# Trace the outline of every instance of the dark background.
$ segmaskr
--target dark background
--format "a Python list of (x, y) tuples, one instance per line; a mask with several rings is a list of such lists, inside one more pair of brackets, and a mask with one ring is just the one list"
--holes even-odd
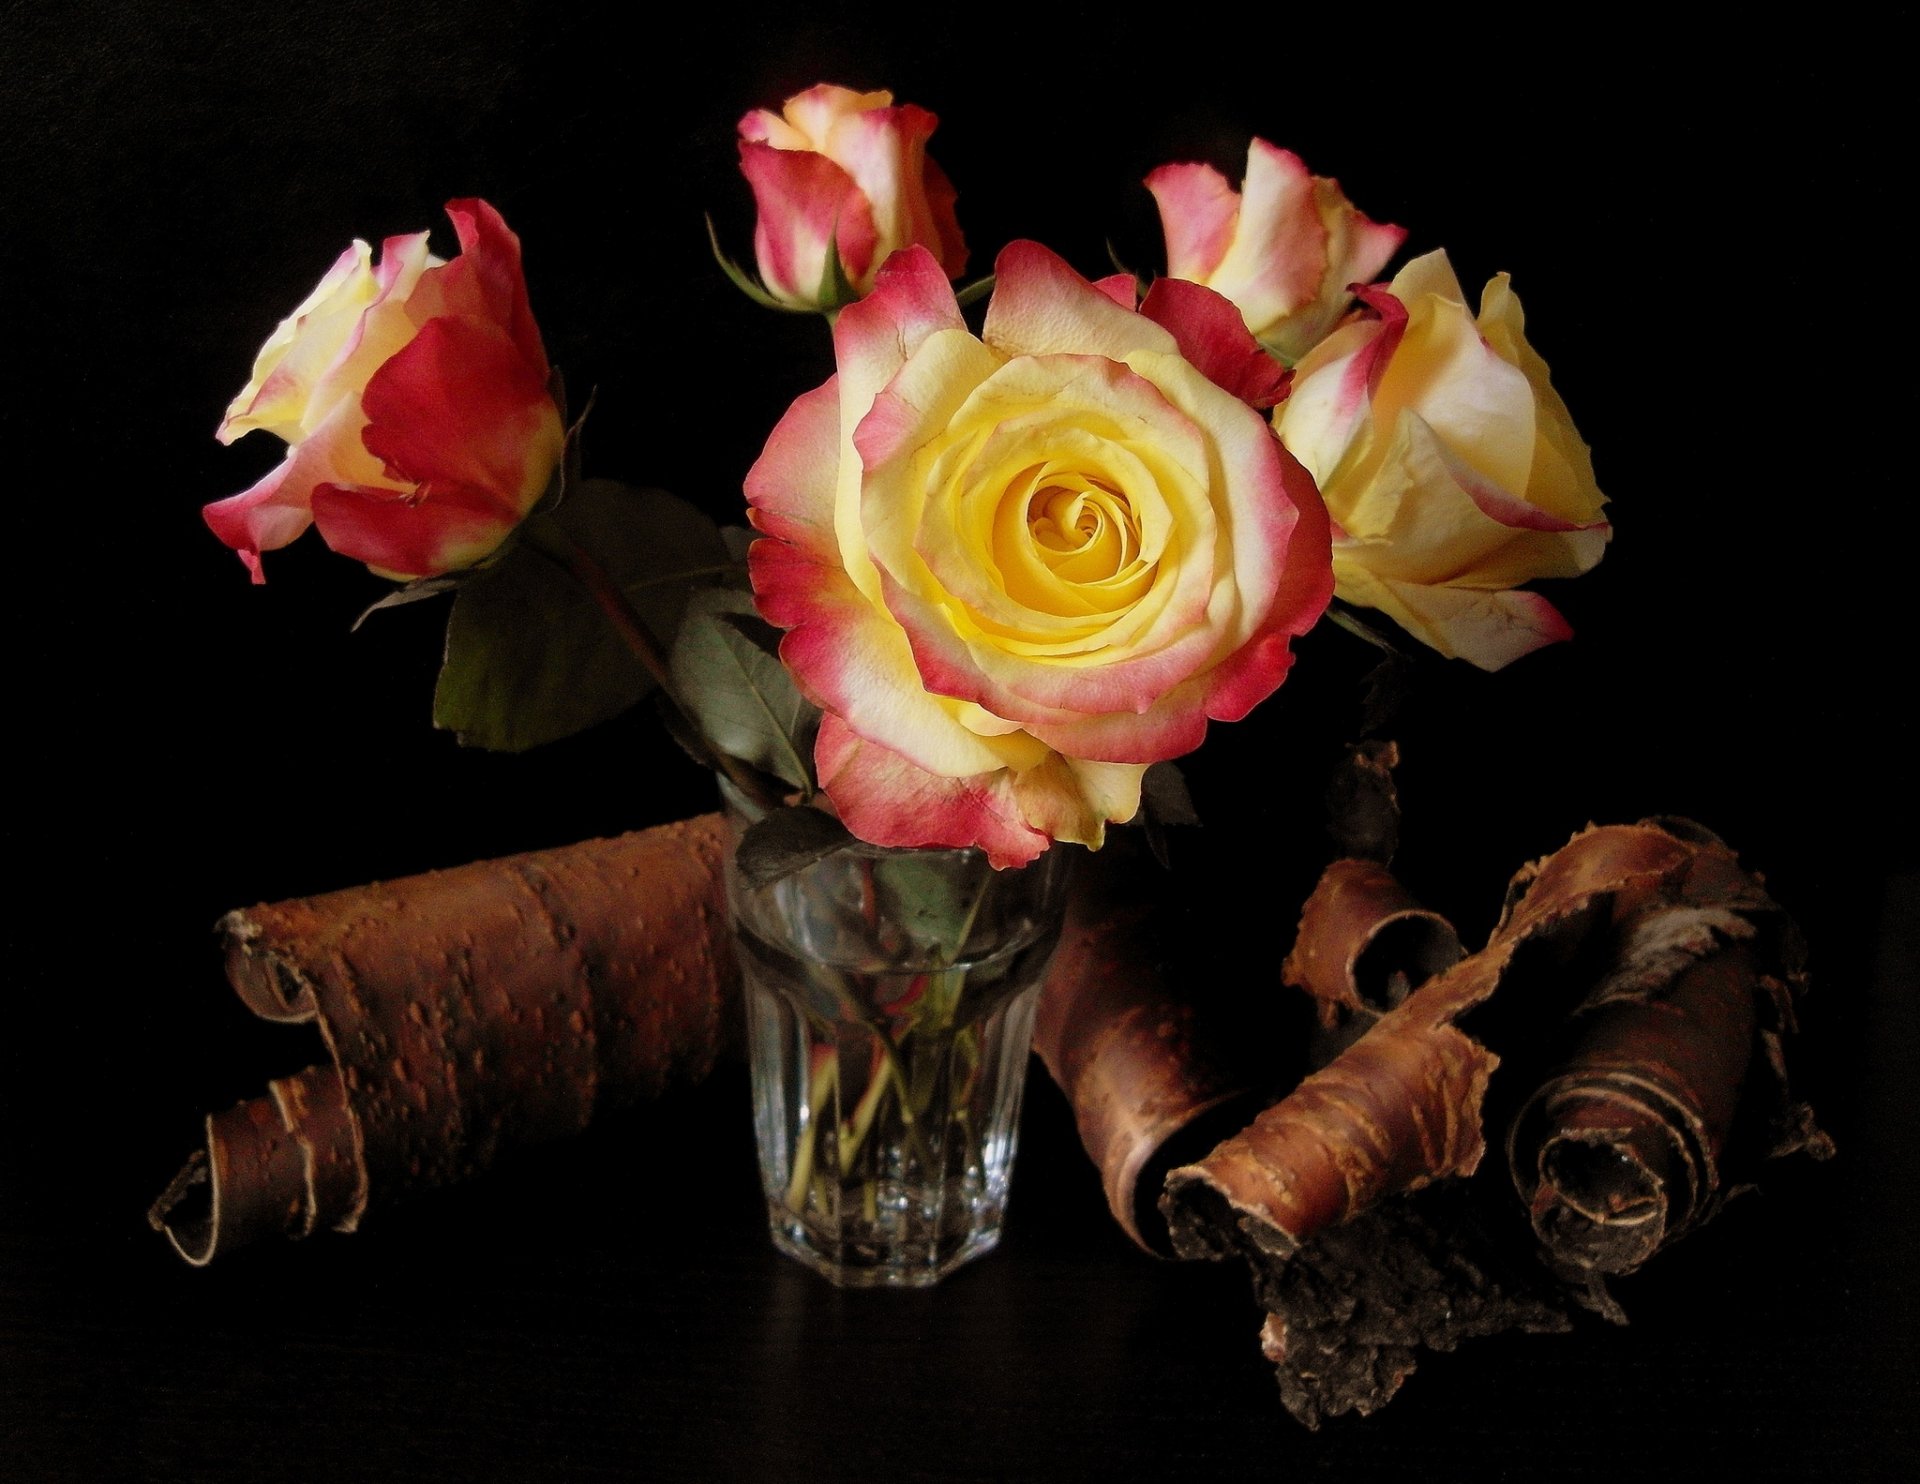
[[(0, 1045), (0, 1478), (1126, 1477), (1421, 1470), (1440, 1477), (1911, 1476), (1916, 1162), (1909, 1149), (1917, 874), (1910, 775), (1912, 315), (1895, 209), (1909, 131), (1894, 65), (1907, 14), (1726, 46), (1612, 7), (1509, 22), (1456, 9), (1412, 25), (1267, 8), (1137, 21), (1094, 7), (959, 11), (938, 25), (885, 8), (717, 6), (656, 24), (574, 7), (150, 4), (0, 8), (0, 298), (6, 335), (13, 893)], [(1611, 499), (1617, 538), (1598, 570), (1552, 591), (1578, 635), (1495, 676), (1429, 663), (1403, 723), (1404, 876), (1474, 937), (1490, 926), (1507, 874), (1587, 823), (1683, 812), (1726, 835), (1808, 930), (1815, 972), (1802, 1071), (1841, 1158), (1790, 1167), (1622, 1288), (1631, 1327), (1481, 1342), (1427, 1362), (1385, 1413), (1308, 1435), (1279, 1406), (1242, 1274), (1137, 1258), (1110, 1223), (1059, 1096), (1036, 1078), (1004, 1248), (928, 1295), (839, 1295), (772, 1255), (761, 1232), (742, 1072), (705, 1087), (340, 1236), (185, 1268), (141, 1218), (212, 1110), (304, 1062), (309, 1048), (253, 1025), (222, 983), (208, 927), (224, 909), (637, 826), (709, 808), (712, 787), (639, 719), (515, 758), (463, 751), (428, 722), (441, 612), (426, 604), (347, 630), (384, 584), (305, 537), (255, 590), (198, 516), (279, 458), (264, 434), (223, 450), (211, 435), (259, 344), (350, 239), (444, 226), (445, 199), (485, 195), (522, 236), (534, 309), (571, 388), (596, 388), (588, 471), (662, 485), (737, 520), (740, 480), (781, 410), (828, 369), (819, 324), (747, 305), (707, 258), (703, 212), (750, 259), (751, 200), (734, 164), (737, 117), (823, 79), (879, 88), (932, 108), (977, 273), (1009, 237), (1037, 236), (1091, 274), (1157, 251), (1144, 173), (1171, 158), (1208, 158), (1236, 174), (1250, 132), (1292, 148), (1420, 250), (1445, 245), (1469, 289), (1508, 269)], [(1301, 892), (1321, 860), (1317, 795), (1326, 760), (1355, 726), (1364, 651), (1323, 628), (1281, 693), (1191, 763), (1205, 829), (1179, 846), (1222, 879), (1216, 966), (1271, 995)]]

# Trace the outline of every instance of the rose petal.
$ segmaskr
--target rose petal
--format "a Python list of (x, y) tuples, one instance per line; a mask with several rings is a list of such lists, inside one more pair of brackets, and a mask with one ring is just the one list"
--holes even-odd
[(1208, 281), (1240, 307), (1248, 324), (1257, 334), (1316, 298), (1328, 268), (1328, 232), (1316, 204), (1313, 177), (1297, 155), (1257, 138), (1250, 142), (1236, 229), (1225, 254), (1208, 276)]
[(856, 734), (832, 713), (823, 718), (814, 752), (819, 779), (845, 825), (859, 838), (882, 846), (979, 846), (997, 870), (1028, 864), (1050, 847), (1050, 835), (1025, 823), (1008, 772), (1001, 768), (972, 777), (948, 778), (921, 770), (905, 758)]
[[(911, 104), (870, 109), (850, 114), (836, 122), (828, 148), (831, 156), (845, 169), (867, 201), (881, 250), (888, 252), (915, 242), (930, 247), (948, 277), (947, 250), (923, 186), (927, 165), (925, 147), (938, 122), (933, 114)], [(870, 262), (875, 248), (868, 244), (865, 253)], [(849, 275), (856, 276), (849, 258)]]
[(760, 611), (771, 623), (789, 630), (781, 642), (780, 656), (804, 694), (825, 710), (840, 714), (860, 734), (908, 757), (917, 765), (945, 776), (965, 776), (997, 768), (1032, 751), (1020, 736), (982, 737), (959, 722), (956, 705), (926, 692), (901, 629), (860, 594), (837, 564), (814, 561), (798, 548), (773, 540), (755, 542), (749, 552), (750, 575)]
[(1539, 594), (1526, 591), (1475, 591), (1441, 585), (1424, 585), (1377, 577), (1362, 570), (1349, 571), (1336, 552), (1335, 569), (1341, 592), (1355, 591), (1356, 601), (1379, 610), (1444, 656), (1464, 659), (1485, 670), (1496, 670), (1538, 648), (1570, 638), (1573, 630), (1553, 605)]
[(776, 426), (744, 482), (752, 524), (765, 533), (796, 545), (815, 562), (837, 559), (838, 546), (834, 533), (835, 472), (840, 453), (840, 388), (838, 376), (796, 399)]
[(357, 240), (348, 247), (294, 312), (281, 322), (257, 354), (250, 383), (234, 398), (215, 437), (225, 445), (255, 429), (268, 431), (291, 443), (300, 436), (312, 389), (351, 338), (361, 316), (378, 292), (367, 243)]
[(437, 575), (469, 566), (494, 551), (517, 523), (518, 517), (503, 513), (493, 492), (472, 486), (440, 486), (429, 499), (416, 502), (402, 492), (380, 487), (351, 487), (327, 484), (315, 489), (312, 496), (313, 521), (330, 549), (368, 565), (378, 574), (400, 580)]
[(756, 261), (764, 284), (779, 300), (802, 308), (817, 305), (826, 271), (828, 245), (837, 242), (848, 279), (858, 286), (869, 277), (879, 236), (868, 201), (848, 172), (825, 155), (742, 140), (739, 147), (741, 167), (755, 194), (757, 213), (755, 236)]
[(362, 439), (370, 453), (384, 462), (389, 479), (418, 488), (430, 501), (444, 489), (483, 494), (509, 522), (517, 521), (540, 498), (561, 458), (564, 434), (540, 364), (527, 362), (512, 338), (491, 323), (443, 317), (429, 322), (413, 340), (372, 375), (362, 400), (369, 422)]
[(1236, 306), (1212, 289), (1180, 279), (1164, 278), (1153, 283), (1140, 307), (1140, 313), (1172, 332), (1181, 353), (1216, 384), (1257, 409), (1269, 409), (1285, 397), (1292, 373), (1267, 352), (1250, 332)]
[(529, 303), (524, 276), (520, 240), (491, 205), (483, 200), (468, 198), (449, 201), (445, 208), (455, 228), (461, 252), (437, 272), (438, 286), (447, 298), (444, 312), (478, 318), (503, 328), (528, 364), (539, 368), (544, 382), (548, 364), (543, 342)]
[(283, 461), (248, 490), (204, 507), (202, 516), (219, 539), (236, 550), (257, 584), (265, 581), (259, 554), (289, 545), (305, 531), (311, 520), (311, 499), (316, 487), (328, 482), (378, 484), (384, 482), (381, 466), (361, 444), (366, 416), (356, 399), (338, 402), (329, 418), (310, 435), (290, 447)]
[(1002, 250), (995, 264), (995, 285), (983, 326), (982, 339), (1004, 355), (1081, 354), (1122, 360), (1134, 350), (1173, 350), (1173, 337), (1146, 318), (1113, 300), (1072, 269), (1061, 257), (1035, 241), (1014, 241)]
[(1162, 165), (1147, 176), (1144, 183), (1157, 202), (1166, 243), (1168, 277), (1203, 282), (1222, 261), (1232, 240), (1241, 208), (1240, 195), (1220, 172), (1199, 162)]

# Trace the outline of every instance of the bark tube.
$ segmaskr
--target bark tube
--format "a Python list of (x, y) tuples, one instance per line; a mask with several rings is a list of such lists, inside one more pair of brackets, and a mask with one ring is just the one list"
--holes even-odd
[(1283, 982), (1303, 989), (1315, 999), (1322, 1032), (1348, 1032), (1344, 1038), (1330, 1038), (1322, 1061), (1329, 1061), (1344, 1045), (1423, 982), (1458, 963), (1466, 953), (1451, 922), (1422, 906), (1383, 864), (1348, 857), (1329, 864), (1304, 907), (1294, 945), (1281, 969)]
[(369, 1209), (483, 1173), (505, 1150), (581, 1131), (598, 1112), (647, 1100), (705, 1077), (738, 1034), (737, 978), (724, 891), (725, 825), (717, 813), (638, 832), (235, 911), (219, 922), (229, 982), (262, 1019), (317, 1024), (331, 1060), (270, 1084), (267, 1094), (207, 1119), (207, 1148), (194, 1154), (153, 1206), (148, 1219), (195, 1266), (263, 1235), (355, 1230)]
[(1079, 863), (1061, 940), (1039, 998), (1034, 1027), (1033, 1049), (1072, 1106), (1083, 1145), (1098, 1169), (1111, 1214), (1133, 1241), (1151, 1254), (1168, 1257), (1171, 1250), (1156, 1200), (1165, 1173), (1244, 1124), (1254, 1111), (1254, 1090), (1206, 1035), (1194, 1003), (1177, 991), (1175, 966), (1183, 946), (1175, 938), (1152, 863), (1129, 855), (1124, 844), (1111, 840), (1102, 852)]

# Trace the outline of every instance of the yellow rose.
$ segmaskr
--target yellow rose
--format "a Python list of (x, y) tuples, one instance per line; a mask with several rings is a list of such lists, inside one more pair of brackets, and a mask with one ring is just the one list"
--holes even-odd
[(1487, 284), (1476, 319), (1443, 251), (1410, 262), (1388, 285), (1359, 292), (1376, 315), (1348, 322), (1298, 363), (1290, 397), (1274, 414), (1280, 439), (1316, 478), (1332, 520), (1336, 597), (1381, 611), (1434, 650), (1492, 670), (1572, 631), (1545, 597), (1514, 589), (1531, 579), (1576, 577), (1598, 563), (1611, 534), (1587, 451), (1541, 360), (1525, 339), (1521, 308), (1503, 273)]

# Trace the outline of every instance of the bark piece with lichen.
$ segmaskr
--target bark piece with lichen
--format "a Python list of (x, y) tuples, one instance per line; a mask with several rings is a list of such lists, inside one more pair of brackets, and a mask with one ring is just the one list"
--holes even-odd
[[(1711, 833), (1684, 820), (1589, 828), (1513, 877), (1502, 917), (1483, 949), (1441, 969), (1384, 1010), (1368, 1004), (1352, 978), (1372, 928), (1408, 908), (1385, 883), (1337, 861), (1308, 904), (1287, 974), (1362, 1032), (1299, 1087), (1197, 1163), (1170, 1172), (1162, 1202), (1177, 1253), (1246, 1259), (1269, 1316), (1262, 1336), (1290, 1409), (1305, 1421), (1381, 1406), (1412, 1371), (1420, 1352), (1504, 1329), (1559, 1329), (1577, 1304), (1622, 1317), (1604, 1282), (1711, 1217), (1734, 1184), (1770, 1156), (1831, 1149), (1784, 1076), (1795, 1002), (1804, 989), (1798, 935), (1756, 877)], [(1528, 1224), (1505, 1171), (1483, 1163), (1487, 1142), (1513, 1126), (1508, 1156), (1532, 1213)], [(1606, 1159), (1639, 1159), (1642, 1175), (1622, 1190), (1605, 1179), (1582, 1183)], [(1615, 1148), (1616, 1110), (1628, 1100), (1650, 1120)]]

